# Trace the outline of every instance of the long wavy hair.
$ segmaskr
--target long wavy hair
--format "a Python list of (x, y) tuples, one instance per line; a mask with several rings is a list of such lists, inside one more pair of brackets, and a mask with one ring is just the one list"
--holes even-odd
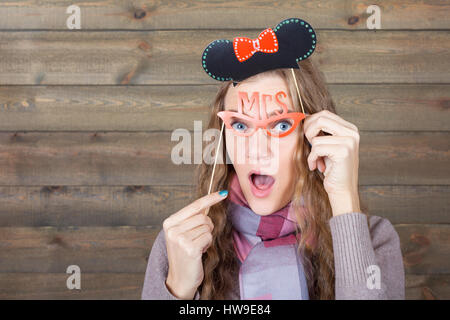
[[(297, 230), (301, 235), (298, 245), (298, 252), (302, 257), (304, 263), (310, 299), (335, 299), (335, 281), (333, 248), (331, 234), (328, 221), (332, 216), (331, 206), (323, 184), (324, 175), (317, 170), (310, 171), (307, 164), (307, 159), (309, 152), (308, 142), (303, 133), (303, 125), (300, 124), (299, 136), (294, 154), (295, 170), (295, 187), (293, 197), (291, 201), (297, 220)], [(233, 244), (232, 231), (232, 225), (227, 214), (227, 200), (218, 203), (211, 207), (208, 214), (214, 223), (212, 244), (203, 255), (204, 278), (199, 288), (201, 300), (211, 299), (218, 300), (229, 299), (228, 294), (232, 289), (239, 267)], [(293, 69), (299, 87), (305, 112), (311, 114), (318, 112), (325, 109), (335, 113), (335, 105), (329, 92), (322, 73), (310, 58), (299, 62), (300, 69)], [(224, 109), (224, 102), (227, 91), (232, 82), (228, 81), (221, 85), (212, 103), (208, 128), (221, 129), (221, 122), (216, 113)], [(233, 165), (224, 161), (216, 164), (212, 190), (228, 189), (231, 178), (235, 172)], [(198, 178), (197, 189), (197, 198), (206, 195), (208, 191), (213, 165), (202, 162), (196, 169), (196, 174)], [(291, 69), (276, 69), (265, 72), (279, 75), (286, 80), (295, 111), (301, 111), (300, 101), (298, 97)], [(222, 152), (222, 159), (226, 159), (226, 149), (225, 136), (222, 136), (222, 147), (218, 152)]]

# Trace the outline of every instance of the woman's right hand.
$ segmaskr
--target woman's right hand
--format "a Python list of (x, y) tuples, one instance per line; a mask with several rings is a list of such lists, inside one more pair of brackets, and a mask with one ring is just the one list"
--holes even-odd
[(193, 299), (198, 286), (202, 283), (204, 275), (203, 271), (202, 256), (212, 242), (212, 231), (214, 226), (210, 217), (205, 214), (205, 210), (211, 206), (225, 199), (227, 194), (221, 196), (218, 191), (200, 198), (196, 200), (164, 220), (163, 227), (165, 234), (169, 268), (166, 284), (171, 293), (180, 299)]

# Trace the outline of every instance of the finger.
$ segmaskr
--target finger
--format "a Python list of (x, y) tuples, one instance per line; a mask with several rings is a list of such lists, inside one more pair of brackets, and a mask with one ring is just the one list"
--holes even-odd
[(318, 170), (319, 168), (319, 171), (323, 173), (325, 170), (326, 169), (326, 165), (323, 157), (318, 157), (318, 158), (316, 162), (316, 166)]
[[(349, 149), (353, 149), (357, 147), (357, 143), (353, 137), (328, 136), (317, 136), (312, 138), (312, 146), (324, 145), (325, 144), (343, 145), (347, 145)], [(324, 173), (325, 171), (329, 166), (326, 165), (326, 160), (322, 157), (318, 157), (315, 164), (314, 168), (317, 168), (320, 172)]]
[(206, 195), (196, 200), (180, 210), (171, 216), (169, 220), (168, 218), (164, 227), (169, 228), (180, 223), (182, 221), (189, 217), (194, 215), (215, 204), (227, 198), (227, 195), (223, 196), (219, 195), (219, 192), (215, 192), (208, 195)]
[(333, 144), (334, 145), (328, 144), (322, 144), (324, 145), (319, 145), (313, 146), (307, 160), (310, 170), (315, 170), (316, 168), (316, 160), (320, 157), (327, 157), (333, 161), (336, 157), (342, 150), (342, 146)]
[(318, 169), (319, 171), (323, 173), (326, 168), (325, 161), (326, 157), (319, 157), (321, 156), (317, 157), (315, 161), (311, 161), (313, 162), (313, 166), (310, 166), (308, 162), (308, 167), (309, 167), (311, 171)]
[(316, 145), (327, 144), (346, 145), (350, 147), (355, 147), (357, 143), (357, 142), (354, 137), (348, 136), (316, 136), (312, 138), (311, 143), (312, 146)]
[(200, 235), (200, 236), (193, 240), (193, 245), (202, 249), (202, 252), (206, 251), (206, 248), (211, 244), (212, 240), (212, 234), (210, 233), (204, 233)]
[(347, 128), (340, 125), (339, 123), (332, 119), (322, 117), (311, 123), (304, 133), (305, 136), (311, 144), (314, 137), (318, 137), (321, 131), (330, 133), (333, 136), (323, 136), (328, 138), (333, 137), (352, 137), (355, 141), (358, 140), (359, 142), (359, 133)]
[(204, 233), (211, 233), (212, 231), (212, 229), (210, 225), (203, 224), (203, 225), (198, 226), (186, 232), (185, 231), (185, 236), (192, 241), (200, 236)]
[[(329, 145), (335, 145), (340, 146), (339, 150), (343, 157), (346, 151), (352, 152), (354, 150), (358, 150), (359, 146), (359, 140), (352, 137), (328, 136), (317, 136), (312, 139), (312, 146), (324, 145), (328, 144)], [(316, 166), (323, 174), (325, 169), (329, 167), (326, 161), (324, 161), (323, 166), (320, 162), (321, 157), (318, 158), (320, 159), (316, 162)]]
[(193, 216), (189, 217), (186, 219), (182, 221), (177, 225), (170, 227), (177, 233), (184, 233), (189, 231), (197, 227), (202, 225), (206, 225), (210, 227), (211, 229), (214, 227), (211, 218), (206, 215), (200, 214), (198, 213)]
[(307, 121), (305, 118), (304, 126), (307, 127), (311, 124), (310, 123), (319, 117), (326, 117), (332, 119), (333, 119), (339, 123), (343, 126), (348, 128), (354, 131), (358, 131), (358, 128), (352, 123), (347, 121), (336, 114), (328, 110), (323, 110), (321, 111), (313, 114), (307, 117), (308, 119)]
[(356, 138), (357, 134), (359, 137), (358, 133), (348, 128), (343, 126), (334, 120), (329, 118), (321, 117), (315, 120), (309, 124), (309, 126), (305, 129), (304, 133), (309, 142), (312, 144), (312, 138), (317, 136), (321, 131), (329, 133), (334, 136), (352, 136)]
[(327, 177), (332, 167), (333, 163), (328, 157), (325, 157), (324, 160), (325, 165), (323, 166), (325, 166), (325, 170), (323, 172), (324, 176)]

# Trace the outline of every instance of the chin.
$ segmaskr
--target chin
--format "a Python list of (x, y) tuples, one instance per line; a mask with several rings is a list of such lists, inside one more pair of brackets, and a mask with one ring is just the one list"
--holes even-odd
[[(278, 210), (279, 208), (278, 204), (280, 201), (280, 199), (276, 199), (273, 195), (263, 198), (259, 198), (254, 196), (251, 191), (250, 189), (247, 189), (245, 196), (248, 203), (253, 212), (259, 215), (264, 216), (268, 215)], [(277, 190), (276, 187), (275, 190)]]
[(277, 210), (274, 208), (269, 208), (266, 206), (257, 205), (256, 207), (250, 205), (250, 207), (254, 213), (255, 213), (262, 216), (266, 216), (271, 214)]

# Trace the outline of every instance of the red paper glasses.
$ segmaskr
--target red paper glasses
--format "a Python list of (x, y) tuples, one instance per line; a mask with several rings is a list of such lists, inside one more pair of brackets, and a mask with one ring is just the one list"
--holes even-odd
[(295, 130), (301, 120), (305, 118), (305, 114), (300, 112), (282, 113), (267, 119), (256, 119), (235, 111), (221, 111), (216, 114), (224, 121), (227, 128), (233, 130), (233, 133), (239, 136), (250, 136), (254, 134), (258, 128), (264, 128), (269, 136), (281, 138), (287, 136)]

